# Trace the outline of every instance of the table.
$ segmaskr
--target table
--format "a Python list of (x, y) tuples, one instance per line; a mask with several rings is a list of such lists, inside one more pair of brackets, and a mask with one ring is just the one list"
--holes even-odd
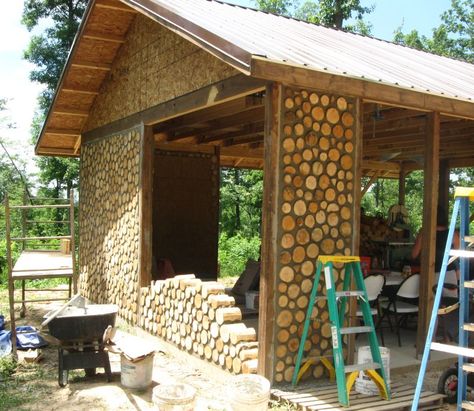
[(390, 272), (389, 274), (385, 276), (386, 280), (385, 282), (385, 286), (396, 286), (400, 285), (405, 278), (402, 274), (401, 272)]

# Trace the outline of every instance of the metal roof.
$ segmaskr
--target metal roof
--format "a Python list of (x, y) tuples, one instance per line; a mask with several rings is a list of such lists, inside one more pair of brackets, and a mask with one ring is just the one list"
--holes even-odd
[(188, 38), (206, 47), (212, 52), (230, 59), (236, 67), (251, 75), (252, 58), (258, 56), (272, 62), (288, 64), (335, 75), (361, 79), (367, 81), (462, 100), (474, 101), (474, 65), (469, 63), (435, 55), (385, 41), (369, 37), (304, 22), (214, 0), (121, 0), (124, 2), (158, 19)]

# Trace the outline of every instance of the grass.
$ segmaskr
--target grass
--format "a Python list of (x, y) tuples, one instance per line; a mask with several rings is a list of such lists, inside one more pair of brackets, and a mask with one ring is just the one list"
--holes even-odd
[(0, 358), (0, 410), (24, 410), (26, 405), (31, 403), (39, 398), (45, 398), (51, 394), (51, 384), (47, 383), (56, 377), (51, 370), (36, 364), (17, 363), (11, 356)]

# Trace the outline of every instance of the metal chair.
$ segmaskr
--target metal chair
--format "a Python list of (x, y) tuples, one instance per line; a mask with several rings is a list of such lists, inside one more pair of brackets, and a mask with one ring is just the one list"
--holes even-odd
[[(364, 279), (365, 288), (367, 293), (368, 301), (371, 307), (371, 312), (372, 316), (377, 316), (380, 320), (381, 316), (381, 312), (380, 308), (379, 297), (385, 284), (385, 276), (381, 274), (371, 274)], [(385, 345), (382, 327), (379, 327), (381, 340), (383, 345)], [(355, 315), (359, 318), (363, 317), (362, 311), (358, 309)]]
[(417, 305), (413, 303), (419, 296), (419, 284), (420, 274), (413, 274), (405, 279), (399, 286), (395, 296), (391, 301), (382, 302), (383, 314), (378, 324), (380, 324), (386, 315), (394, 314), (395, 318), (395, 324), (398, 340), (399, 347), (401, 347), (400, 329), (399, 331), (401, 321), (407, 318), (408, 316), (417, 314), (419, 310)]

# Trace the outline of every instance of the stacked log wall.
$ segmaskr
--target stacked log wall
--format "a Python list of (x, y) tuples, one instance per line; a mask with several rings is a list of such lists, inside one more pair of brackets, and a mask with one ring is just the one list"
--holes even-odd
[(79, 227), (80, 231), (80, 287), (82, 295), (96, 303), (112, 303), (119, 305), (119, 316), (135, 324), (138, 318), (139, 258), (139, 239), (140, 215), (139, 211), (140, 177), (140, 151), (142, 134), (141, 127), (82, 145), (80, 177), (81, 182)]
[[(358, 214), (355, 207), (356, 171), (356, 137), (357, 100), (346, 97), (310, 90), (300, 90), (284, 86), (281, 104), (280, 159), (278, 201), (276, 220), (278, 227), (277, 232), (273, 379), (276, 383), (291, 381), (316, 267), (315, 263), (319, 255), (352, 255), (354, 248), (354, 223)], [(332, 343), (328, 309), (325, 300), (321, 300), (314, 306), (312, 326), (305, 347), (311, 356), (332, 355)], [(318, 364), (310, 370), (315, 378), (323, 377), (324, 369), (322, 364)], [(336, 286), (341, 287), (342, 267), (335, 266)]]
[(158, 336), (176, 345), (181, 349), (219, 366), (235, 374), (246, 373), (255, 373), (257, 369), (258, 343), (255, 329), (246, 327), (242, 320), (241, 310), (235, 306), (235, 301), (233, 297), (226, 295), (222, 284), (212, 281), (202, 281), (191, 275), (178, 275), (171, 279), (152, 282), (151, 287), (142, 287), (140, 295), (140, 307), (141, 311), (140, 326), (151, 334)]
[(107, 79), (104, 83), (95, 101), (86, 125), (83, 131), (88, 131), (110, 123), (177, 97), (238, 74), (238, 71), (149, 18), (143, 15), (139, 14), (132, 23), (124, 43), (118, 53)]

